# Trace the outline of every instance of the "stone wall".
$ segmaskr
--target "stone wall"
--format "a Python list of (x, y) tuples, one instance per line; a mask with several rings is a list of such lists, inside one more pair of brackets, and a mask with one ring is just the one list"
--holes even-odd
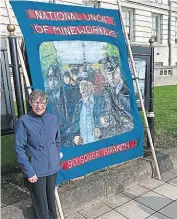
[[(177, 66), (172, 68), (173, 67), (168, 66), (170, 67), (161, 67), (155, 68), (155, 78), (154, 82), (155, 81), (154, 85), (156, 86), (171, 85), (177, 85)], [(162, 72), (167, 71), (167, 75), (161, 75), (160, 72), (164, 71)], [(172, 74), (170, 75), (168, 75), (168, 72), (170, 69)]]

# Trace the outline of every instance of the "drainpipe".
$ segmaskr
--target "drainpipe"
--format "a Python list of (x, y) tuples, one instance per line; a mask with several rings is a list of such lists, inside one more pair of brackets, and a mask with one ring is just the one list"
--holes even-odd
[(172, 60), (171, 61), (172, 57), (172, 52), (171, 37), (171, 32), (172, 18), (172, 13), (171, 0), (169, 0), (168, 3), (169, 7), (169, 11), (168, 24), (168, 41), (169, 53), (168, 62), (169, 66), (171, 66)]

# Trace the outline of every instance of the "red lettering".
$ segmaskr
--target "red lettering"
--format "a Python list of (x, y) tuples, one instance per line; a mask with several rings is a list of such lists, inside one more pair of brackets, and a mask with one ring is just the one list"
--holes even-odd
[(77, 27), (79, 34), (85, 34), (85, 27), (83, 26), (79, 26)]
[(97, 159), (100, 155), (99, 151), (96, 151), (96, 157)]
[(114, 20), (112, 17), (105, 16), (105, 22), (106, 24), (115, 25)]
[(32, 26), (34, 27), (36, 33), (43, 33), (44, 32), (43, 27), (44, 26), (37, 25)]
[(84, 27), (86, 28), (87, 34), (92, 34), (92, 28), (93, 27), (89, 26)]
[(68, 168), (72, 168), (73, 167), (72, 164), (72, 160), (68, 160)]
[(61, 35), (63, 35), (62, 31), (63, 30), (59, 28), (61, 27), (53, 27), (54, 34)]
[(77, 28), (73, 26), (73, 28), (71, 25), (70, 30), (72, 35), (74, 35), (78, 34), (78, 32)]
[(26, 10), (27, 15), (29, 19), (33, 19), (36, 18), (35, 13), (35, 12), (36, 11), (32, 10), (28, 9), (30, 10)]
[(56, 15), (57, 19), (60, 20), (66, 20), (64, 18), (64, 14), (61, 12), (57, 12)]
[(91, 152), (78, 157), (76, 157), (70, 160), (66, 161), (64, 161), (63, 169), (66, 170), (83, 164), (95, 159), (98, 159), (99, 157), (106, 156), (119, 152), (133, 148), (137, 146), (136, 141), (137, 140), (134, 140), (129, 142), (117, 145), (112, 146), (105, 148), (100, 149), (96, 151), (93, 151)]
[(98, 27), (96, 26), (92, 26), (93, 35), (94, 34), (98, 34)]
[(84, 163), (84, 157), (82, 156), (80, 156), (80, 162), (81, 164)]
[(49, 20), (61, 20), (65, 21), (72, 20), (84, 20), (89, 21), (91, 20), (104, 23), (111, 25), (115, 25), (114, 20), (112, 17), (107, 16), (103, 16), (99, 14), (87, 14), (71, 12), (66, 12), (56, 11), (54, 12), (50, 11), (34, 10), (28, 9), (30, 10), (26, 10), (27, 15), (29, 19)]
[(67, 27), (63, 27), (63, 29), (65, 33), (65, 35), (71, 35), (71, 28)]
[(112, 151), (113, 147), (109, 147), (108, 150), (108, 154), (112, 154)]
[(88, 14), (83, 14), (84, 18), (84, 20), (90, 20), (90, 15)]
[(116, 37), (116, 35), (115, 31), (110, 31), (109, 29), (102, 27), (98, 26), (63, 26), (59, 27), (55, 26), (39, 25), (36, 24), (32, 25), (34, 29), (34, 33), (47, 34), (67, 35), (87, 34), (107, 35), (111, 36)]
[(79, 13), (74, 14), (76, 15), (77, 20), (85, 20), (84, 17), (84, 15)]

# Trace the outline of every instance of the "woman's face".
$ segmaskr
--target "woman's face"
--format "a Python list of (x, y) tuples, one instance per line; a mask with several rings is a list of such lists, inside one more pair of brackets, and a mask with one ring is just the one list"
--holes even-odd
[(35, 100), (31, 101), (29, 101), (32, 108), (32, 111), (38, 115), (42, 115), (46, 110), (46, 106), (47, 104), (45, 100), (41, 97), (37, 97)]

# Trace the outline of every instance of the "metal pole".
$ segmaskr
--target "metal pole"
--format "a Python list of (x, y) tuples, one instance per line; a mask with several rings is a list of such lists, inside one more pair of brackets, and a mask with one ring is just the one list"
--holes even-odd
[[(153, 143), (154, 145), (154, 116), (155, 118), (154, 109), (154, 94), (153, 89), (154, 85), (153, 87), (154, 81), (154, 48), (153, 44), (155, 40), (154, 41), (154, 36), (152, 36), (149, 41), (150, 45), (151, 54), (150, 57), (150, 69), (149, 82), (150, 80), (149, 89), (150, 89), (149, 92), (149, 103), (147, 117), (150, 131)], [(150, 143), (148, 138), (147, 140), (147, 145), (149, 149), (150, 147)]]
[[(28, 76), (25, 65), (22, 54), (20, 48), (18, 41), (16, 44), (19, 57), (19, 58), (23, 72), (25, 78), (26, 84), (27, 88), (28, 86), (28, 90), (29, 96), (32, 91)], [(13, 16), (11, 12), (10, 7), (9, 0), (5, 0), (5, 4), (6, 6), (7, 12), (9, 19), (10, 24), (13, 24)]]
[(10, 51), (12, 66), (13, 77), (15, 90), (17, 105), (18, 116), (20, 117), (21, 116), (25, 113), (24, 108), (23, 98), (21, 82), (20, 73), (19, 63), (18, 59), (17, 50), (17, 44), (16, 37), (14, 33), (15, 29), (15, 26), (10, 24), (7, 27), (7, 29), (9, 32), (8, 40), (9, 42)]
[(117, 3), (120, 14), (123, 30), (125, 37), (128, 49), (130, 56), (131, 63), (132, 67), (133, 73), (135, 77), (136, 86), (138, 91), (139, 96), (142, 109), (143, 113), (148, 136), (150, 144), (153, 157), (157, 174), (159, 180), (161, 180), (161, 177), (159, 168), (156, 156), (152, 139), (148, 124), (148, 122), (145, 109), (143, 102), (142, 96), (141, 94), (139, 82), (137, 78), (137, 74), (135, 66), (135, 61), (134, 63), (133, 55), (132, 53), (130, 44), (126, 30), (123, 17), (123, 14), (120, 1), (118, 0), (117, 1)]

